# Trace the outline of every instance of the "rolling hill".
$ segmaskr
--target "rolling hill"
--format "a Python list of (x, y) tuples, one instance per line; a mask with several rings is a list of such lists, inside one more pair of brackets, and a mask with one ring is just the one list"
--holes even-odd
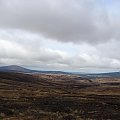
[(4, 66), (0, 67), (0, 71), (3, 72), (12, 72), (25, 73), (36, 73), (49, 74), (69, 74), (71, 73), (60, 71), (48, 71), (34, 70), (29, 69), (19, 66), (15, 65), (11, 65), (9, 66)]

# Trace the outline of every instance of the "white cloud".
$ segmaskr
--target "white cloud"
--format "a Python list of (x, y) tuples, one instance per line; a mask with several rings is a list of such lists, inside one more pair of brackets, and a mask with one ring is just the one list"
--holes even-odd
[[(97, 69), (108, 70), (117, 70), (120, 68), (120, 64), (119, 49), (120, 42), (116, 41), (112, 40), (114, 41), (104, 44), (97, 45), (83, 44), (77, 45), (65, 43), (65, 44), (60, 43), (52, 41), (53, 40), (48, 40), (43, 37), (38, 36), (31, 33), (19, 31), (13, 31), (13, 29), (11, 33), (9, 29), (8, 31), (4, 31), (4, 34), (1, 30), (0, 43), (0, 63), (1, 65), (12, 64), (16, 64), (24, 66), (31, 67), (37, 69), (53, 70), (80, 71), (88, 71), (90, 72), (93, 67), (95, 71)], [(24, 36), (25, 37), (21, 37), (21, 35), (22, 33)], [(23, 40), (26, 38), (26, 41)], [(28, 38), (25, 36), (29, 36)], [(3, 36), (4, 40), (2, 38)], [(36, 43), (33, 42), (37, 41), (36, 42)], [(17, 34), (20, 33), (21, 33), (21, 34)]]

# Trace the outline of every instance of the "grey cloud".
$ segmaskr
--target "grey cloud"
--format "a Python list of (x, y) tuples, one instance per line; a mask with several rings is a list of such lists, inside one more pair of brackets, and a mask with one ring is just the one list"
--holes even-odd
[(14, 28), (21, 29), (34, 32), (42, 35), (48, 38), (54, 39), (59, 41), (76, 43), (81, 42), (96, 43), (108, 41), (118, 36), (118, 35), (119, 34), (115, 35), (115, 28), (113, 28), (113, 23), (106, 14), (107, 14), (101, 4), (95, 0), (43, 0), (10, 0), (12, 1), (6, 0), (1, 0), (2, 4), (0, 6), (0, 15), (1, 17), (0, 22), (0, 26), (4, 28)]
[[(114, 69), (118, 70), (120, 67), (120, 58), (119, 54), (120, 48), (120, 41), (119, 43), (120, 36), (119, 32), (120, 28), (119, 19), (119, 14), (116, 15), (106, 8), (102, 5), (100, 1), (94, 0), (0, 0), (0, 65), (7, 64), (16, 64), (41, 69), (66, 70), (70, 70), (79, 71), (82, 69), (88, 70), (95, 69), (93, 70), (100, 69), (106, 70)], [(72, 43), (66, 43), (70, 41)], [(50, 46), (56, 46), (55, 48)]]

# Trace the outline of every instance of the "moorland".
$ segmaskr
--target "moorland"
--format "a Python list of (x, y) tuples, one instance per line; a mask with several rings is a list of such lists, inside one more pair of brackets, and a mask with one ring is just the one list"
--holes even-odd
[(50, 74), (37, 74), (39, 73), (33, 74), (20, 73), (10, 72), (0, 72), (0, 119), (3, 120), (119, 120), (120, 118), (120, 78), (118, 77), (103, 77), (95, 78), (81, 77), (80, 75)]

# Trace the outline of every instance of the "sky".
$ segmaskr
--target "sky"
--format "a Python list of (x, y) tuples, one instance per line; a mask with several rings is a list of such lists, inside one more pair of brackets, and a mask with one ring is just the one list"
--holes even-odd
[(0, 0), (0, 66), (9, 65), (18, 65), (29, 68), (33, 69), (42, 70), (54, 70), (86, 72), (99, 72), (120, 71), (120, 9), (120, 0)]

